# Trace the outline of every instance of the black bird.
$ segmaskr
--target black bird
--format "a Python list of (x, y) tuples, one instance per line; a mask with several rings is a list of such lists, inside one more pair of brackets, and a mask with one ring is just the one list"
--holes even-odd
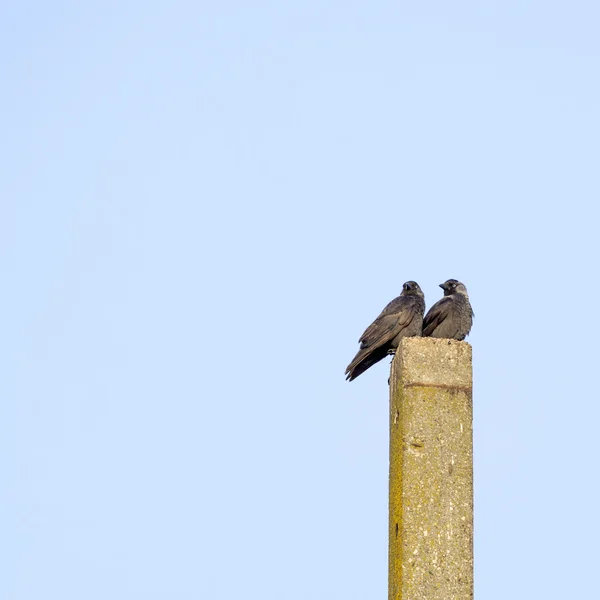
[(444, 290), (444, 297), (434, 304), (424, 318), (422, 336), (429, 337), (463, 340), (470, 332), (474, 315), (465, 285), (454, 279), (450, 279), (439, 286)]
[(372, 324), (365, 331), (359, 340), (360, 350), (346, 369), (346, 379), (351, 381), (357, 377), (388, 354), (394, 353), (402, 337), (421, 336), (422, 327), (425, 304), (423, 292), (417, 283), (413, 281), (409, 281), (403, 284), (403, 289), (400, 296), (391, 301)]

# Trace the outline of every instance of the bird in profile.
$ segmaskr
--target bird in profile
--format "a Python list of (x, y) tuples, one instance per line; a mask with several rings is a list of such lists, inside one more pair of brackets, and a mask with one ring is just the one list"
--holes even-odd
[(424, 318), (422, 336), (429, 337), (463, 340), (470, 332), (474, 315), (465, 285), (456, 279), (450, 279), (439, 285), (444, 291), (444, 297), (433, 305)]
[(365, 331), (359, 339), (360, 349), (345, 371), (347, 380), (351, 381), (357, 377), (388, 354), (393, 354), (398, 346), (402, 337), (421, 336), (425, 306), (424, 295), (418, 284), (413, 281), (404, 282), (401, 295), (390, 302), (372, 324)]

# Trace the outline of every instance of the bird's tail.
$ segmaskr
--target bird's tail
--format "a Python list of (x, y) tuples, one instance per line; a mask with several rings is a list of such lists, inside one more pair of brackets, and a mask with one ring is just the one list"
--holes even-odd
[(346, 380), (351, 381), (375, 364), (381, 360), (386, 356), (387, 352), (384, 351), (374, 352), (365, 355), (365, 353), (359, 351), (359, 352), (353, 360), (347, 367), (345, 372), (346, 376)]

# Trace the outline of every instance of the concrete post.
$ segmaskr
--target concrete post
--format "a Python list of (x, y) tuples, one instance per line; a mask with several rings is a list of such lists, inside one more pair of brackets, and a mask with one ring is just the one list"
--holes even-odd
[(473, 596), (473, 470), (472, 437), (472, 352), (469, 343), (451, 340), (427, 338), (404, 338), (393, 361), (390, 382), (390, 468), (389, 525), (389, 600), (471, 600)]

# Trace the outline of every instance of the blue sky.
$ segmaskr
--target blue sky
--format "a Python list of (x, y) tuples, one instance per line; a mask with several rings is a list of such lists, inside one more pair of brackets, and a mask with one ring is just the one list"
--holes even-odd
[(13, 2), (0, 7), (2, 163), (0, 236), (3, 314), (0, 443), (1, 598), (8, 600), (178, 600), (384, 598), (387, 592), (387, 360), (349, 384), (342, 375), (362, 331), (409, 278), (420, 282), (429, 306), (442, 295), (438, 284), (451, 276), (466, 282), (476, 314), (474, 329), (476, 518), (476, 594), (487, 600), (588, 598), (596, 588), (598, 522), (597, 367), (598, 220), (600, 127), (598, 5), (594, 2), (363, 2), (319, 1), (127, 2)]

